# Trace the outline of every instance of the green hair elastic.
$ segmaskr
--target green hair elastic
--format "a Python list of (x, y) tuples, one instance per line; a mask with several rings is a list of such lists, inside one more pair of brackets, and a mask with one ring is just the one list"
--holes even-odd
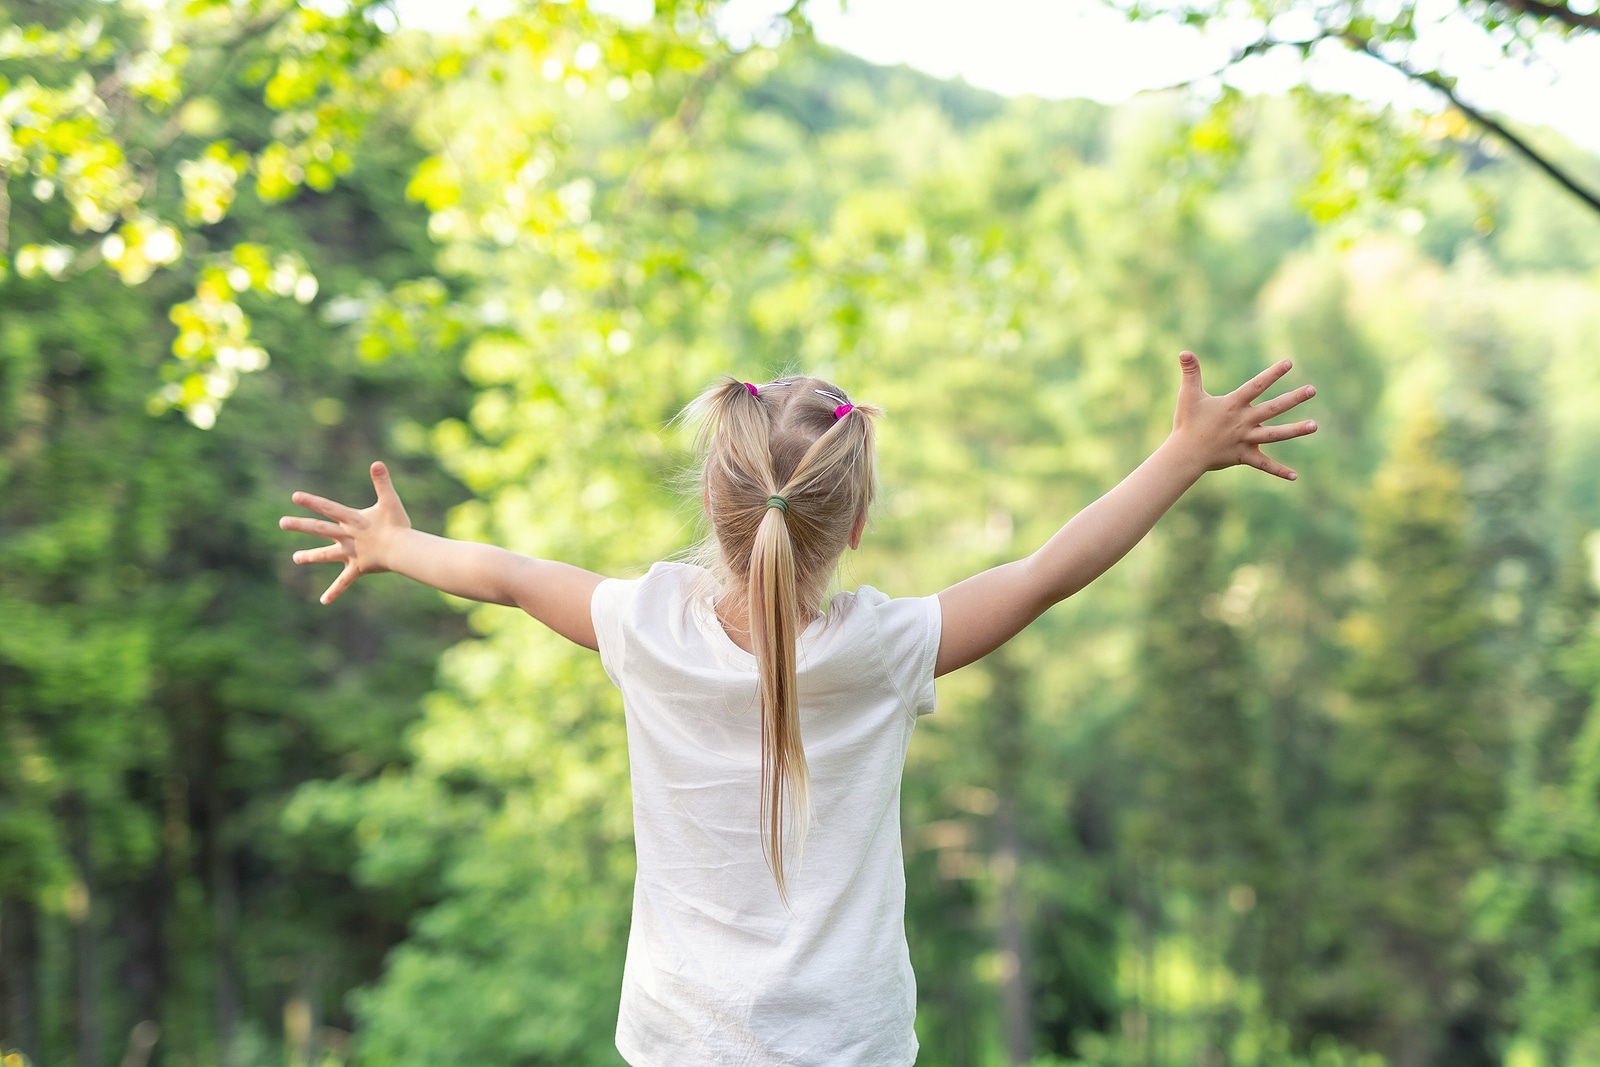
[(782, 496), (778, 495), (768, 496), (766, 504), (767, 509), (776, 508), (785, 513), (789, 512), (789, 502)]

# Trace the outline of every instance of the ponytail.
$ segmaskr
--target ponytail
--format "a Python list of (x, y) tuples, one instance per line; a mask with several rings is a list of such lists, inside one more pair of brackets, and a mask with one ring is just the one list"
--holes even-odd
[(758, 663), (761, 715), (761, 817), (763, 848), (781, 897), (787, 899), (784, 864), (786, 805), (789, 825), (799, 833), (794, 852), (797, 864), (802, 851), (810, 810), (809, 774), (801, 737), (797, 688), (796, 645), (799, 613), (794, 550), (785, 510), (769, 505), (758, 528), (751, 553), (747, 597), (750, 639)]
[(730, 378), (704, 393), (694, 408), (702, 420), (697, 446), (704, 459), (703, 484), (725, 590), (742, 587), (751, 646), (757, 660), (761, 722), (760, 820), (763, 850), (781, 898), (787, 901), (785, 860), (792, 838), (794, 859), (799, 862), (811, 812), (809, 773), (801, 736), (797, 680), (796, 645), (803, 605), (815, 609), (828, 578), (873, 495), (873, 437), (870, 417), (878, 410), (844, 401), (836, 388), (812, 379), (789, 379), (758, 387)]

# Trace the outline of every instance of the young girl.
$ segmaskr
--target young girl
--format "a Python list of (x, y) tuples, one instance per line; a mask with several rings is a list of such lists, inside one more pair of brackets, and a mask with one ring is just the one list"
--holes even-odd
[(1118, 561), (1204, 472), (1243, 463), (1289, 480), (1296, 474), (1262, 454), (1259, 445), (1312, 433), (1315, 422), (1262, 426), (1314, 394), (1310, 386), (1252, 405), (1291, 365), (1282, 361), (1225, 397), (1205, 394), (1196, 357), (1185, 351), (1173, 432), (1151, 457), (1028, 557), (978, 574), (931, 597), (892, 599), (869, 586), (820, 602), (845, 547), (859, 547), (874, 494), (873, 410), (823, 380), (797, 376), (759, 385), (728, 379), (699, 397), (702, 491), (712, 533), (705, 566), (659, 562), (642, 578), (625, 581), (479, 544), (450, 541), (414, 530), (381, 462), (370, 468), (378, 503), (362, 511), (302, 492), (292, 498), (330, 521), (285, 516), (281, 528), (326, 537), (333, 545), (294, 553), (296, 563), (341, 562), (345, 568), (320, 599), (329, 603), (363, 574), (392, 570), (461, 597), (517, 607), (599, 656), (606, 673), (622, 691), (629, 748), (638, 864), (616, 1047), (633, 1067), (780, 1065), (894, 1067), (915, 1061), (915, 988), (903, 929), (904, 887), (898, 803), (901, 770), (914, 722), (935, 707), (934, 678), (983, 657)]

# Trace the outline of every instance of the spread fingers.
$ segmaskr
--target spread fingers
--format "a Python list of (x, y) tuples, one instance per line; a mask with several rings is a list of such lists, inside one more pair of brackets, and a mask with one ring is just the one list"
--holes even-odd
[(1284, 413), (1315, 395), (1315, 386), (1306, 385), (1254, 406), (1253, 413), (1258, 422), (1264, 422)]
[(1295, 480), (1297, 476), (1296, 472), (1262, 453), (1258, 448), (1252, 447), (1247, 450), (1244, 460), (1245, 463), (1272, 475), (1288, 480)]
[(359, 573), (355, 567), (347, 562), (344, 569), (320, 598), (320, 602), (325, 605), (330, 603), (335, 599), (359, 577)]
[(292, 557), (293, 561), (298, 564), (333, 562), (342, 562), (345, 558), (343, 545), (334, 544), (314, 549), (296, 551)]
[(1238, 388), (1235, 393), (1247, 401), (1253, 401), (1262, 394), (1275, 382), (1291, 369), (1292, 365), (1289, 360), (1282, 360), (1261, 372)]
[(343, 534), (341, 527), (337, 524), (318, 519), (295, 516), (283, 516), (279, 523), (281, 529), (309, 534), (333, 540), (339, 539)]
[(1245, 440), (1254, 445), (1281, 441), (1307, 435), (1316, 431), (1318, 425), (1313, 421), (1301, 422), (1269, 426), (1259, 426), (1253, 429), (1246, 435)]
[(356, 518), (359, 514), (355, 509), (331, 500), (305, 492), (294, 492), (291, 498), (295, 503), (321, 514), (330, 519), (340, 522), (349, 521)]

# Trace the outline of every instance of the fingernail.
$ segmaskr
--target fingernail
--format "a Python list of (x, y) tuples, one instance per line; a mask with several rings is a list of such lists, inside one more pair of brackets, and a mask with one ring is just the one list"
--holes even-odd
[(1316, 421), (1308, 421), (1306, 425), (1308, 430), (1314, 432), (1318, 429)]
[(1287, 476), (1288, 480), (1296, 480), (1298, 476), (1296, 472), (1290, 471)]
[(1306, 393), (1307, 397), (1315, 395), (1316, 391), (1314, 386), (1306, 386)]

